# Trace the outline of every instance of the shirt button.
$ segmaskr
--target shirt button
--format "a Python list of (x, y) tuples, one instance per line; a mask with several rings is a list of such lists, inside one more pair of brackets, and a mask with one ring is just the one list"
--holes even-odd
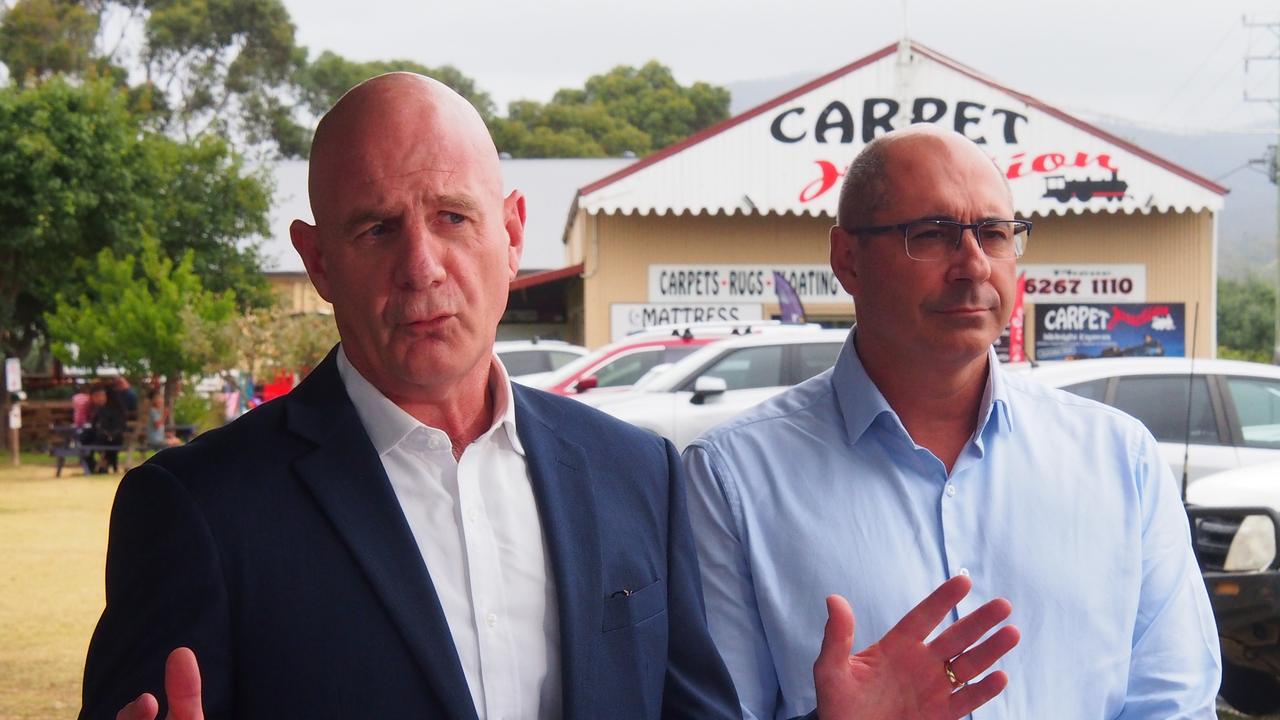
[(970, 571), (966, 568), (961, 568), (958, 572), (959, 575), (967, 577), (970, 576)]
[(488, 613), (485, 619), (487, 625), (491, 628), (496, 626), (498, 619), (497, 615), (493, 613)]
[(441, 449), (443, 445), (443, 441), (437, 436), (432, 435), (430, 439), (429, 444), (430, 449), (435, 450)]
[(945, 488), (945, 492), (947, 496), (952, 497), (956, 495), (957, 490), (955, 485), (951, 483), (948, 483)]
[(468, 520), (473, 523), (478, 521), (479, 517), (479, 514), (477, 510), (473, 508), (468, 511), (467, 516)]

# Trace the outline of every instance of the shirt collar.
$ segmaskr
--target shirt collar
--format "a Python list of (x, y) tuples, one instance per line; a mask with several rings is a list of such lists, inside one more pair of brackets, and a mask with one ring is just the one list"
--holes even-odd
[[(856, 332), (856, 325), (851, 331), (839, 354), (831, 377), (838, 406), (844, 421), (847, 440), (851, 445), (856, 443), (879, 416), (887, 414), (898, 427), (902, 428), (901, 421), (875, 384), (867, 374), (855, 348), (854, 339)], [(1008, 400), (1008, 389), (994, 348), (989, 351), (989, 366), (986, 386), (980, 407), (974, 437), (980, 439), (997, 408), (1005, 429), (1012, 429), (1012, 415)]]
[[(398, 406), (368, 381), (349, 361), (341, 344), (337, 356), (338, 371), (345, 388), (379, 456), (383, 456), (420, 427), (441, 432), (422, 423)], [(495, 354), (492, 358), (488, 383), (488, 389), (494, 402), (494, 419), (488, 431), (477, 438), (478, 442), (490, 437), (500, 428), (504, 431), (512, 449), (523, 457), (525, 452), (516, 430), (514, 400), (510, 379), (505, 368)]]

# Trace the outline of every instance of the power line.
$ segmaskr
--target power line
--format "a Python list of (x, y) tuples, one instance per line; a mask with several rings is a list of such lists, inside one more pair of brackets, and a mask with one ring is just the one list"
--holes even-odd
[(1253, 165), (1253, 161), (1248, 161), (1225, 173), (1214, 178), (1213, 177), (1213, 182), (1218, 183), (1233, 175), (1241, 170), (1249, 168)]
[(1222, 48), (1226, 41), (1238, 27), (1233, 20), (1229, 25), (1212, 49), (1187, 77), (1185, 81), (1168, 98), (1158, 109), (1154, 114), (1159, 117), (1186, 89), (1199, 74), (1210, 62)]

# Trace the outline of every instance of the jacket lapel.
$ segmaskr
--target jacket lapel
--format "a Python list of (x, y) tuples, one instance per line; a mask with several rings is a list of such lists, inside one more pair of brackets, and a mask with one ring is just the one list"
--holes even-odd
[(516, 426), (525, 452), (543, 531), (548, 547), (556, 588), (560, 629), (564, 719), (570, 720), (591, 720), (592, 647), (601, 626), (602, 589), (600, 541), (592, 485), (583, 448), (563, 438), (565, 428), (553, 406), (535, 392), (513, 384), (516, 409)]
[(477, 716), (441, 604), (420, 552), (378, 456), (342, 384), (333, 351), (288, 397), (287, 422), (290, 430), (316, 443), (316, 448), (294, 460), (293, 467), (348, 546), (415, 657), (420, 668), (451, 718), (474, 720)]

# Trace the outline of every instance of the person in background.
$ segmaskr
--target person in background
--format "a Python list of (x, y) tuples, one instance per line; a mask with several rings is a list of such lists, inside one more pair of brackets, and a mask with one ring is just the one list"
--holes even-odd
[[(90, 425), (81, 436), (82, 445), (123, 445), (127, 422), (125, 410), (112, 385), (105, 383), (98, 383), (91, 388), (90, 395), (92, 410)], [(118, 450), (103, 450), (100, 456), (97, 452), (90, 452), (86, 458), (86, 468), (88, 472), (101, 474), (118, 467)]]
[(78, 436), (80, 431), (89, 426), (91, 418), (92, 406), (90, 395), (83, 381), (76, 381), (76, 392), (72, 395), (70, 400), (72, 407), (72, 425)]
[(115, 377), (113, 384), (113, 388), (128, 419), (136, 418), (139, 405), (139, 399), (137, 391), (133, 388), (127, 378), (122, 375)]
[(156, 449), (180, 445), (181, 441), (171, 432), (167, 431), (167, 420), (164, 403), (164, 395), (163, 390), (154, 388), (148, 393), (148, 405), (146, 423), (146, 442), (148, 447)]

